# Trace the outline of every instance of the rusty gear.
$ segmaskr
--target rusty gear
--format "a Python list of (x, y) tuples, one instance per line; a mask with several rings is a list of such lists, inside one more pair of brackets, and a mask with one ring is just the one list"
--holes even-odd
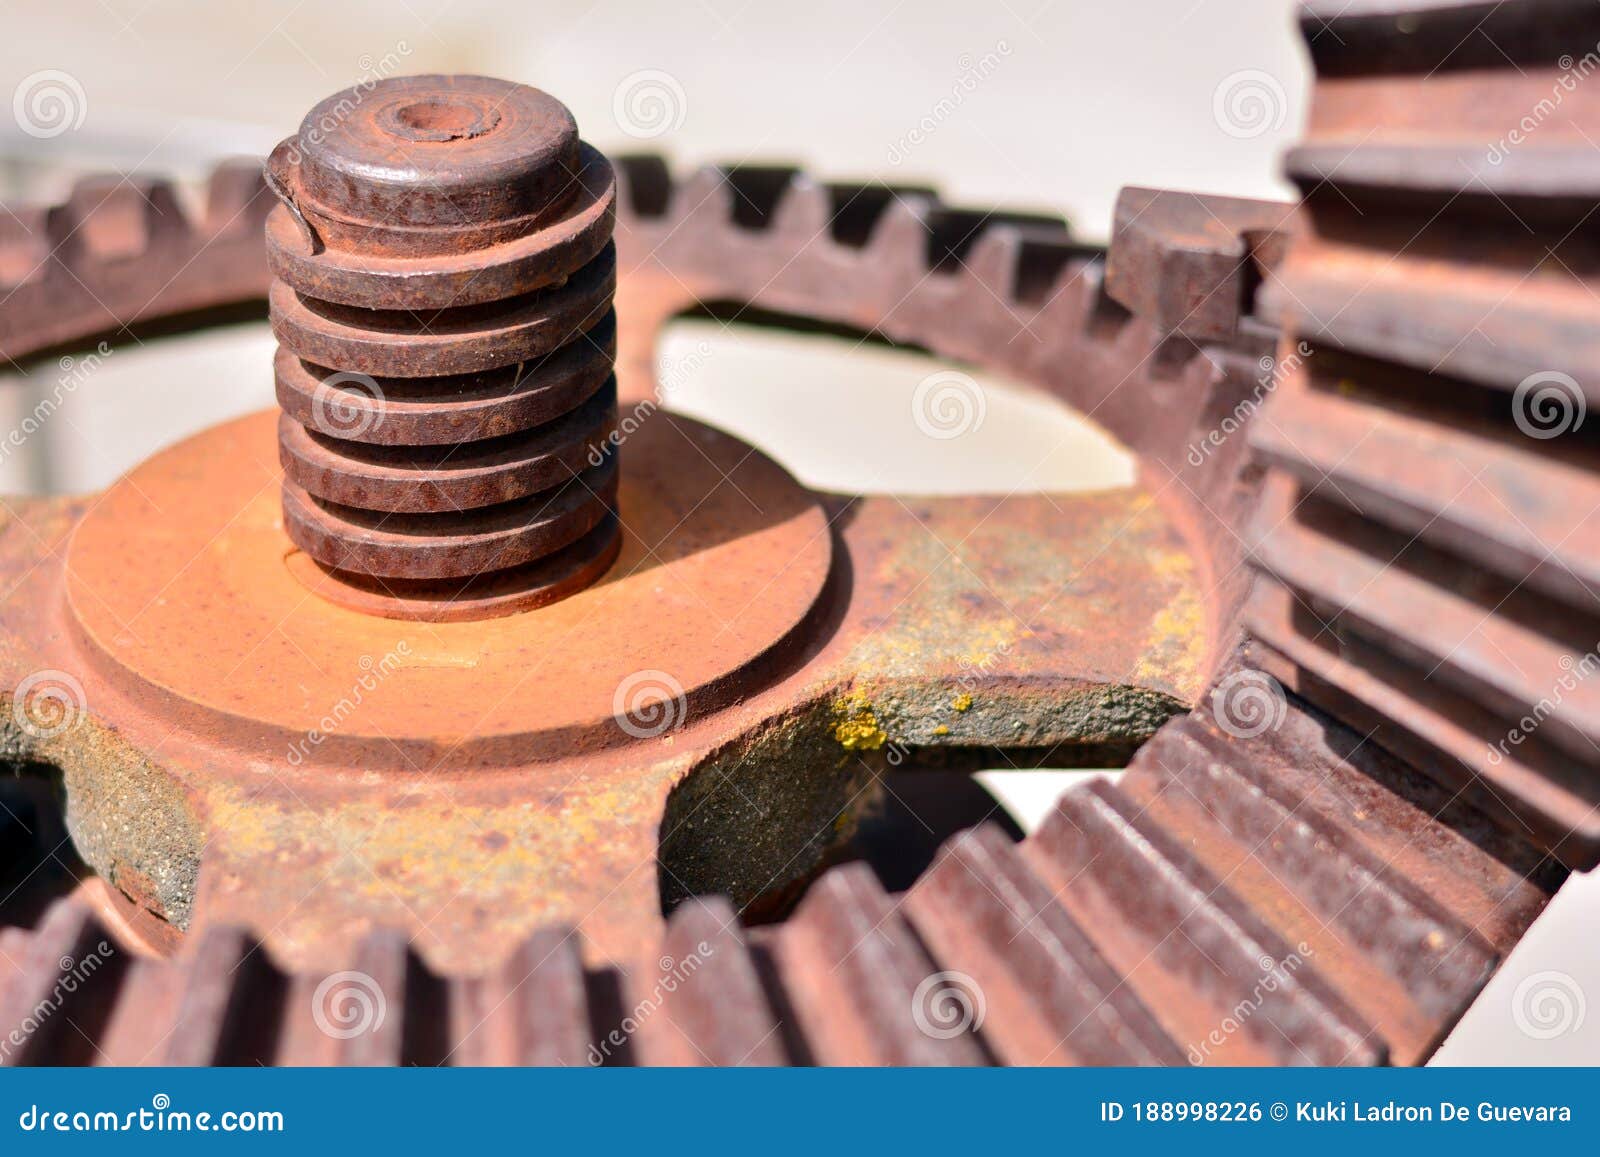
[[(1089, 414), (1140, 456), (1141, 482), (1128, 495), (824, 500), (836, 553), (812, 605), (750, 634), (784, 641), (723, 680), (707, 679), (653, 749), (586, 732), (577, 756), (559, 785), (508, 762), (423, 787), (392, 770), (293, 777), (341, 837), (416, 857), (384, 862), (387, 887), (441, 911), (470, 887), (473, 918), (424, 929), (363, 878), (340, 878), (362, 897), (295, 912), (310, 854), (285, 793), (222, 767), (218, 784), (184, 779), (185, 762), (245, 749), (237, 733), (182, 739), (156, 763), (129, 755), (145, 725), (114, 682), (95, 675), (81, 728), (8, 727), (8, 751), (62, 767), (73, 834), (109, 897), (60, 900), (35, 927), (0, 933), (6, 953), (24, 964), (0, 988), (0, 1024), (13, 1023), (52, 989), (59, 958), (114, 938), (113, 984), (85, 986), (8, 1060), (197, 1063), (1418, 1063), (1430, 1055), (1567, 875), (1597, 862), (1592, 688), (1495, 759), (1493, 741), (1538, 704), (1560, 655), (1589, 651), (1594, 472), (1587, 440), (1519, 440), (1513, 400), (1529, 375), (1591, 364), (1582, 317), (1594, 265), (1572, 227), (1596, 193), (1558, 117), (1499, 170), (1481, 167), (1490, 107), (1514, 123), (1524, 94), (1600, 38), (1600, 19), (1589, 6), (1394, 3), (1308, 6), (1304, 22), (1319, 76), (1308, 139), (1289, 159), (1304, 207), (1127, 189), (1104, 256), (1050, 222), (947, 207), (918, 191), (823, 184), (784, 169), (707, 170), (676, 183), (653, 158), (618, 162), (618, 377), (626, 403), (653, 396), (653, 340), (665, 320), (697, 304), (726, 302), (871, 332), (1013, 376)], [(1021, 845), (989, 826), (955, 836), (908, 892), (894, 897), (859, 863), (820, 872), (788, 920), (742, 929), (739, 911), (829, 863), (813, 827), (869, 785), (874, 744), (957, 760), (1095, 761), (1135, 752), (1120, 783), (1077, 786)], [(54, 250), (12, 293), (0, 340), (14, 358), (130, 321), (265, 295), (266, 263), (225, 230), (114, 216), (84, 191), (61, 209), (18, 213), (49, 225)], [(62, 656), (61, 555), (84, 501), (16, 501), (0, 536), (0, 570), (20, 583), (3, 623), (6, 685)], [(494, 864), (512, 817), (536, 792), (586, 832), (554, 856), (484, 880), (460, 878), (462, 860)], [(390, 1015), (376, 1032), (339, 1040), (314, 1025), (316, 988), (337, 967), (358, 968), (387, 993)], [(985, 1013), (929, 1032), (930, 995), (951, 982), (976, 985)], [(691, 957), (712, 981), (677, 985), (633, 1036), (612, 1036), (626, 1015)], [(963, 639), (1022, 621), (1034, 632), (974, 676)], [(978, 582), (925, 579), (928, 529)], [(641, 849), (656, 856), (660, 892), (604, 872)], [(148, 306), (121, 261), (181, 272)], [(1027, 599), (1069, 573), (1088, 614)], [(568, 906), (547, 919), (517, 886), (532, 871)], [(485, 118), (415, 113), (421, 132), (480, 131)], [(122, 799), (144, 808), (144, 840), (118, 839)], [(621, 899), (591, 909), (575, 875), (598, 875)], [(203, 860), (171, 855), (204, 823), (215, 840)], [(267, 198), (240, 198), (227, 174), (219, 198), (259, 221)], [(126, 313), (72, 310), (76, 282)], [(294, 220), (275, 213), (272, 253), (299, 244)], [(1247, 998), (1256, 1010), (1220, 1041), (1211, 1030)], [(237, 425), (242, 448), (271, 442), (258, 418)], [(182, 269), (217, 236), (207, 273)], [(490, 830), (449, 826), (474, 808)], [(15, 244), (0, 269), (33, 269)], [(409, 815), (445, 833), (427, 844)], [(1465, 34), (1490, 27), (1496, 54)]]

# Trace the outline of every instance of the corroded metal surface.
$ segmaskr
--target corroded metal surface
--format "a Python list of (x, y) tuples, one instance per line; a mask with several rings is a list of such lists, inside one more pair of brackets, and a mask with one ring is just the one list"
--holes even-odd
[[(1600, 780), (1597, 776), (1594, 595), (1600, 546), (1600, 484), (1586, 411), (1600, 401), (1594, 374), (1597, 265), (1587, 226), (1600, 184), (1593, 160), (1594, 94), (1573, 80), (1572, 65), (1600, 41), (1600, 20), (1587, 5), (1457, 5), (1332, 16), (1331, 33), (1309, 41), (1320, 68), (1306, 141), (1288, 155), (1287, 169), (1305, 193), (1306, 234), (1292, 246), (1269, 297), (1285, 319), (1285, 340), (1308, 349), (1251, 434), (1274, 479), (1255, 526), (1264, 583), (1248, 616), (1265, 664), (1299, 690), (1406, 755), (1505, 825), (1575, 868), (1600, 863)], [(1481, 25), (1463, 50), (1458, 32), (1466, 20)], [(1384, 34), (1403, 18), (1409, 32), (1402, 40)]]
[[(272, 324), (281, 346), (275, 368), (286, 415), (280, 427), (284, 528), (323, 573), (306, 568), (313, 592), (372, 615), (440, 621), (509, 614), (554, 602), (595, 581), (620, 551), (616, 453), (611, 176), (606, 161), (578, 139), (576, 123), (561, 103), (531, 87), (475, 77), (395, 78), (328, 98), (268, 158), (268, 177), (283, 200), (267, 229), (275, 279), (270, 294)], [(391, 390), (402, 412), (391, 426), (387, 407)]]
[[(653, 397), (652, 349), (661, 322), (696, 303), (734, 303), (862, 328), (1014, 376), (1087, 412), (1141, 455), (1140, 485), (1112, 494), (942, 499), (820, 497), (833, 552), (807, 617), (768, 664), (684, 698), (681, 715), (647, 739), (629, 732), (529, 767), (472, 765), (435, 777), (373, 767), (241, 762), (237, 734), (219, 745), (131, 710), (111, 679), (93, 683), (83, 725), (43, 741), (0, 720), (8, 750), (62, 766), (74, 839), (132, 909), (188, 930), (170, 962), (114, 954), (115, 1000), (86, 989), (81, 1016), (100, 1060), (212, 1063), (1418, 1063), (1434, 1048), (1562, 881), (1561, 842), (1505, 819), (1554, 820), (1593, 777), (1511, 775), (1510, 807), (1489, 808), (1440, 769), (1447, 722), (1483, 723), (1534, 697), (1468, 646), (1447, 664), (1454, 715), (1426, 715), (1406, 666), (1431, 657), (1471, 606), (1449, 590), (1464, 558), (1539, 594), (1526, 615), (1484, 615), (1481, 642), (1537, 659), (1572, 621), (1567, 591), (1583, 556), (1552, 544), (1559, 566), (1507, 571), (1571, 518), (1534, 502), (1521, 529), (1485, 530), (1471, 494), (1445, 518), (1410, 447), (1469, 450), (1488, 471), (1483, 500), (1517, 501), (1514, 483), (1571, 465), (1436, 418), (1437, 407), (1305, 385), (1315, 374), (1360, 385), (1379, 358), (1401, 366), (1451, 294), (1383, 296), (1378, 262), (1324, 314), (1318, 296), (1341, 271), (1311, 150), (1291, 162), (1309, 183), (1311, 235), (1287, 207), (1130, 189), (1105, 261), (1053, 223), (941, 206), (923, 191), (817, 184), (783, 169), (711, 170), (676, 183), (651, 159), (624, 159), (617, 234), (620, 389), (627, 404)], [(738, 920), (826, 864), (888, 757), (1069, 762), (1128, 758), (1122, 781), (1069, 790), (1039, 833), (1017, 845), (991, 827), (956, 836), (909, 892), (894, 897), (860, 864), (823, 873), (786, 922), (741, 929)], [(86, 506), (55, 499), (16, 506), (0, 540), (5, 573), (20, 583), (3, 635), (6, 682), (78, 645), (59, 589), (61, 549)], [(1396, 15), (1365, 5), (1314, 42), (1322, 110), (1344, 79), (1374, 67), (1390, 83), (1446, 40), (1457, 8), (1405, 14), (1416, 36), (1394, 44)], [(0, 1018), (23, 1017), (63, 956), (108, 933), (81, 902), (66, 901), (14, 945), (28, 963), (0, 986)], [(1361, 416), (1388, 460), (1353, 513), (1290, 492), (1341, 444), (1315, 442)], [(357, 968), (389, 1002), (389, 1020), (345, 1040), (325, 1029), (320, 989), (336, 968)], [(1358, 156), (1346, 194), (1370, 208), (1361, 242), (1377, 254), (1394, 219), (1378, 154)], [(1410, 509), (1445, 524), (1402, 568), (1361, 568)], [(1264, 573), (1249, 615), (1262, 640), (1238, 646), (1249, 581), (1243, 535), (1256, 517)], [(1541, 743), (1581, 760), (1582, 711), (1553, 716)], [(91, 1059), (72, 1037), (52, 1031), (31, 1038), (29, 1059)], [(1307, 606), (1346, 609), (1332, 649), (1300, 625)], [(1496, 270), (1496, 254), (1469, 249), (1452, 272), (1462, 293)], [(1360, 444), (1335, 461), (1341, 485), (1363, 485)], [(1555, 42), (1511, 23), (1525, 65)], [(383, 744), (363, 735), (326, 753), (381, 755)], [(1489, 353), (1463, 340), (1463, 370), (1487, 373)], [(1245, 424), (1271, 475), (1246, 459)], [(486, 413), (468, 389), (464, 422)], [(1265, 392), (1275, 421), (1253, 421)]]

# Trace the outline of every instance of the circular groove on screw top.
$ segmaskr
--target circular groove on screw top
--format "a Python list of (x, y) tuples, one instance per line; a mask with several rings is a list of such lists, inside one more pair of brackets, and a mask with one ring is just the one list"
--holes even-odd
[(437, 311), (364, 310), (299, 296), (283, 282), (274, 280), (269, 292), (271, 325), (279, 343), (306, 361), (375, 376), (420, 377), (475, 373), (543, 356), (576, 339), (610, 312), (616, 277), (615, 249), (609, 243), (598, 257), (562, 284), (502, 302)]
[(338, 441), (315, 433), (285, 414), (280, 416), (279, 436), (280, 458), (286, 476), (316, 499), (365, 510), (401, 513), (444, 513), (499, 505), (550, 489), (576, 476), (605, 454), (617, 424), (615, 381), (569, 414), (535, 429), (501, 438), (463, 444), (413, 447), (365, 445)]
[(616, 352), (615, 315), (611, 312), (584, 335), (542, 358), (478, 374), (431, 378), (377, 378), (353, 381), (331, 369), (305, 362), (281, 347), (274, 361), (277, 400), (284, 413), (318, 433), (345, 441), (379, 445), (444, 445), (501, 437), (527, 430), (568, 413), (608, 384)]
[(425, 514), (387, 514), (320, 502), (291, 480), (283, 482), (284, 525), (294, 543), (317, 561), (330, 568), (384, 578), (457, 579), (518, 566), (562, 548), (589, 531), (614, 509), (617, 482), (616, 455), (608, 455), (605, 461), (559, 487), (499, 506), (459, 513)]
[(303, 211), (356, 226), (389, 223), (407, 226), (476, 225), (530, 217), (535, 225), (568, 195), (579, 165), (577, 125), (569, 110), (553, 96), (527, 86), (482, 77), (429, 75), (389, 79), (337, 93), (313, 107), (290, 142), (297, 163), (293, 168)]

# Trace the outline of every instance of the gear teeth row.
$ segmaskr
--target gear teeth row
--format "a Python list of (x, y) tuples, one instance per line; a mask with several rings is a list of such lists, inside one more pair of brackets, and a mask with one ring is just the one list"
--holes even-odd
[[(1580, 223), (1600, 193), (1600, 175), (1578, 102), (1558, 103), (1523, 140), (1497, 139), (1492, 126), (1522, 124), (1530, 93), (1559, 91), (1565, 71), (1600, 39), (1600, 15), (1590, 5), (1380, 5), (1342, 18), (1313, 7), (1306, 26), (1330, 30), (1308, 38), (1319, 69), (1307, 142), (1289, 156), (1288, 169), (1304, 191), (1306, 224), (1264, 295), (1284, 320), (1284, 348), (1297, 362), (1251, 432), (1251, 444), (1271, 475), (1252, 535), (1263, 580), (1246, 618), (1263, 665), (1305, 696), (1428, 770), (1515, 833), (1580, 869), (1600, 864), (1600, 730), (1591, 669), (1599, 665), (1600, 456), (1584, 412), (1600, 402), (1596, 378), (1600, 267)], [(1365, 125), (1360, 144), (1348, 139), (1355, 122)]]
[(1184, 835), (1189, 851), (1219, 879), (1250, 896), (1262, 912), (1271, 912), (1296, 962), (1314, 959), (1366, 1025), (1381, 1027), (1397, 1061), (1411, 1064), (1430, 1053), (1442, 1020), (1471, 999), (1493, 971), (1498, 957), (1471, 927), (1459, 921), (1408, 882), (1387, 872), (1382, 861), (1333, 826), (1297, 813), (1270, 793), (1275, 769), (1257, 764), (1248, 771), (1234, 765), (1233, 743), (1186, 720), (1170, 728), (1163, 745), (1138, 757), (1128, 788), (1145, 815)]
[(658, 951), (634, 968), (584, 967), (579, 935), (564, 927), (539, 930), (486, 977), (438, 976), (392, 931), (376, 929), (360, 945), (346, 973), (283, 973), (242, 929), (204, 930), (173, 960), (135, 959), (113, 948), (93, 975), (63, 994), (67, 965), (104, 951), (110, 934), (81, 902), (58, 902), (37, 931), (6, 948), (22, 965), (0, 985), (1, 1029), (23, 1025), (24, 1046), (0, 1058), (10, 1063), (369, 1065), (1112, 1064), (1416, 1064), (1437, 1046), (1565, 874), (1373, 745), (1295, 700), (1283, 726), (1264, 741), (1234, 739), (1205, 711), (1172, 722), (1142, 749), (1118, 788), (1101, 781), (1069, 789), (1038, 833), (1018, 846), (991, 825), (956, 835), (907, 894), (891, 897), (863, 864), (826, 872), (785, 924), (745, 930), (725, 898), (690, 899), (673, 913)]
[(1000, 1061), (1015, 1065), (1068, 1064), (1111, 1065), (1183, 1064), (1186, 1059), (1141, 999), (1106, 958), (1010, 839), (998, 828), (988, 824), (954, 838), (907, 897), (906, 907), (918, 932), (944, 967), (970, 977), (988, 1003), (986, 1038)]
[[(1450, 591), (1448, 562), (1467, 558), (1522, 591), (1490, 624), (1497, 645), (1530, 648), (1571, 628), (1590, 553), (1560, 545), (1558, 508), (1524, 500), (1515, 519), (1489, 517), (1495, 503), (1591, 486), (1588, 459), (1558, 441), (1529, 448), (1507, 435), (1504, 413), (1467, 412), (1465, 384), (1501, 400), (1533, 341), (1494, 329), (1501, 353), (1454, 330), (1470, 294), (1505, 290), (1474, 229), (1458, 228), (1448, 279), (1375, 296), (1397, 248), (1386, 231), (1412, 227), (1378, 190), (1352, 183), (1336, 193), (1389, 207), (1366, 227), (1338, 220), (1333, 189), (1314, 194), (1304, 218), (1277, 206), (1134, 189), (1123, 195), (1109, 261), (1056, 225), (940, 205), (930, 190), (822, 184), (783, 168), (704, 170), (677, 184), (656, 157), (618, 161), (619, 308), (640, 329), (700, 302), (729, 302), (861, 328), (1032, 382), (1082, 410), (1198, 497), (1219, 541), (1220, 621), (1235, 623), (1249, 591), (1236, 538), (1261, 490), (1242, 432), (1215, 447), (1201, 441), (1272, 385), (1271, 420), (1252, 427), (1274, 501), (1328, 473), (1290, 523), (1262, 522), (1251, 656), (1285, 679), (1291, 692), (1276, 730), (1238, 740), (1205, 707), (1157, 732), (1118, 785), (1073, 788), (1038, 835), (1017, 846), (991, 828), (956, 836), (908, 894), (893, 897), (860, 865), (825, 873), (786, 924), (742, 930), (724, 899), (690, 900), (672, 912), (664, 941), (640, 964), (586, 969), (570, 929), (539, 931), (488, 977), (438, 977), (389, 932), (374, 932), (350, 966), (383, 988), (387, 1020), (363, 1039), (328, 1034), (311, 1013), (327, 974), (284, 974), (242, 932), (200, 932), (173, 961), (122, 959), (110, 1011), (78, 1020), (106, 1058), (128, 1063), (181, 1055), (215, 1063), (918, 1063), (1415, 1063), (1440, 1041), (1566, 875), (1519, 820), (1563, 816), (1593, 778), (1567, 748), (1589, 733), (1582, 711), (1552, 717), (1540, 742), (1583, 773), (1563, 779), (1514, 762), (1491, 792), (1463, 795), (1438, 761), (1496, 694), (1510, 703), (1532, 686), (1457, 654), (1434, 682), (1414, 678), (1473, 597), (1495, 607), (1496, 590)], [(1402, 544), (1426, 531), (1388, 581), (1421, 608), (1404, 623), (1386, 622), (1356, 584), (1327, 570)], [(1461, 461), (1488, 481), (1447, 510), (1424, 471), (1404, 468), (1421, 453)], [(58, 958), (41, 949), (0, 993), (8, 1017), (54, 983)], [(19, 945), (55, 947), (77, 935), (60, 909)], [(1378, 320), (1433, 308), (1446, 326), (1403, 332)], [(1342, 604), (1352, 611), (1336, 631), (1306, 630), (1305, 612)], [(1555, 318), (1583, 317), (1572, 285), (1550, 284)], [(650, 350), (618, 350), (644, 397)], [(51, 1031), (29, 1060), (81, 1048)], [(1298, 327), (1274, 362), (1278, 312)], [(1314, 349), (1280, 387), (1297, 339)], [(1361, 48), (1324, 72), (1362, 71)], [(1323, 374), (1354, 389), (1310, 388), (1302, 378)], [(1367, 261), (1354, 281), (1340, 279), (1346, 255)], [(1137, 267), (1181, 284), (1141, 287)], [(1335, 52), (1325, 35), (1312, 44), (1320, 65)], [(1349, 438), (1315, 442), (1325, 422)], [(1458, 379), (1429, 376), (1441, 356)], [(1364, 429), (1378, 449), (1349, 451)], [(1538, 228), (1565, 210), (1551, 199)], [(1350, 44), (1377, 42), (1351, 24)]]
[(1376, 1064), (1387, 1058), (1381, 1041), (1313, 969), (1299, 970), (1293, 959), (1297, 948), (1281, 938), (1188, 850), (1119, 789), (1098, 783), (1064, 795), (1033, 841), (1032, 861), (1082, 927), (1101, 929), (1102, 949), (1175, 1037), (1198, 1049), (1256, 987), (1260, 1006), (1218, 1050), (1221, 1063)]
[[(727, 301), (861, 329), (1037, 383), (1094, 418), (1133, 449), (1176, 470), (1184, 469), (1181, 436), (1199, 426), (1209, 400), (1231, 410), (1261, 372), (1229, 384), (1218, 363), (1227, 349), (1247, 355), (1251, 368), (1271, 352), (1274, 329), (1255, 313), (1255, 290), (1284, 248), (1282, 238), (1296, 223), (1283, 205), (1139, 190), (1125, 191), (1118, 247), (1130, 262), (1181, 274), (1182, 280), (1152, 316), (1149, 302), (1107, 280), (1101, 251), (1076, 239), (1061, 220), (1003, 211), (945, 206), (926, 188), (821, 183), (783, 168), (705, 168), (676, 180), (656, 157), (619, 159), (618, 242), (624, 283), (621, 308), (644, 327), (702, 301)], [(653, 364), (643, 348), (619, 352), (623, 397), (649, 395)], [(652, 284), (649, 296), (629, 293), (625, 282), (642, 278)], [(1217, 471), (1189, 481), (1203, 498)], [(1205, 306), (1191, 319), (1184, 301)]]
[(111, 333), (137, 323), (265, 297), (266, 271), (261, 236), (267, 214), (276, 202), (264, 184), (259, 161), (238, 161), (219, 166), (207, 180), (201, 216), (186, 213), (171, 182), (94, 175), (78, 181), (67, 201), (46, 211), (21, 211), (0, 225), (0, 290), (7, 298), (0, 324), (0, 355), (12, 360), (99, 333)]

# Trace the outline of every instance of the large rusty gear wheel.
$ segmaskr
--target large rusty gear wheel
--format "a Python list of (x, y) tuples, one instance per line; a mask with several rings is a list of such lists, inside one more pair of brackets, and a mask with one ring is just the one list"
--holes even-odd
[[(289, 805), (218, 767), (219, 788), (154, 765), (135, 727), (115, 732), (94, 719), (99, 683), (75, 727), (40, 726), (18, 698), (0, 721), (7, 757), (59, 768), (73, 841), (100, 880), (39, 914), (11, 911), (1, 934), (0, 1029), (19, 1023), (56, 987), (61, 963), (114, 943), (105, 971), (3, 1059), (14, 1064), (1419, 1063), (1430, 1055), (1567, 875), (1600, 859), (1594, 686), (1582, 683), (1519, 743), (1498, 746), (1592, 642), (1597, 477), (1587, 432), (1547, 442), (1519, 435), (1512, 392), (1531, 375), (1588, 364), (1594, 259), (1580, 223), (1597, 190), (1554, 121), (1500, 167), (1483, 167), (1483, 103), (1512, 109), (1600, 36), (1590, 5), (1309, 5), (1304, 24), (1319, 77), (1307, 141), (1288, 158), (1301, 206), (1127, 189), (1104, 255), (1050, 222), (945, 206), (921, 191), (821, 184), (779, 168), (708, 170), (676, 182), (650, 157), (617, 162), (618, 382), (623, 409), (654, 397), (654, 341), (665, 321), (695, 307), (736, 306), (884, 336), (1025, 382), (1093, 418), (1140, 457), (1140, 484), (1121, 497), (915, 499), (914, 518), (952, 544), (977, 582), (915, 590), (907, 506), (874, 498), (825, 497), (836, 557), (820, 611), (745, 689), (707, 688), (652, 787), (600, 784), (620, 814), (638, 790), (663, 811), (656, 880), (569, 880), (565, 910), (621, 888), (626, 902), (575, 931), (542, 918), (535, 891), (513, 879), (481, 894), (494, 909), (420, 940), (400, 904), (369, 893), (296, 914), (307, 864)], [(262, 300), (269, 284), (261, 233), (272, 200), (251, 168), (216, 174), (206, 220), (188, 221), (166, 187), (86, 183), (61, 207), (12, 210), (32, 234), (0, 238), (0, 347), (17, 360), (122, 327)], [(893, 896), (859, 863), (822, 870), (786, 920), (742, 928), (738, 911), (827, 866), (811, 823), (835, 814), (878, 770), (860, 758), (886, 743), (919, 758), (1091, 761), (1134, 754), (1120, 783), (1077, 786), (1020, 846), (992, 826), (957, 835), (909, 891)], [(72, 628), (52, 601), (67, 537), (93, 499), (10, 500), (0, 533), (5, 687), (44, 671)], [(423, 903), (455, 895), (465, 863), (445, 809), (388, 781), (386, 795), (296, 781), (331, 810), (344, 798), (428, 817), (393, 846), (427, 859), (396, 866), (395, 889)], [(317, 1027), (314, 997), (344, 967), (373, 979), (389, 1008), (377, 1030), (347, 1037)], [(584, 832), (541, 853), (638, 856), (638, 836), (596, 811), (587, 785), (571, 788)], [(452, 784), (458, 807), (516, 808), (529, 786), (508, 774)], [(1015, 627), (1017, 605), (1031, 634), (974, 670), (954, 636)], [(1037, 594), (1073, 567), (1103, 633)], [(770, 796), (749, 776), (718, 794), (748, 761), (796, 781), (823, 757), (835, 772)], [(20, 865), (40, 855), (25, 816), (6, 835)], [(1504, 55), (1481, 57), (1462, 32), (1487, 20)], [(977, 998), (986, 1012), (945, 1029), (928, 1019)], [(559, 876), (548, 861), (515, 865), (544, 885)]]

